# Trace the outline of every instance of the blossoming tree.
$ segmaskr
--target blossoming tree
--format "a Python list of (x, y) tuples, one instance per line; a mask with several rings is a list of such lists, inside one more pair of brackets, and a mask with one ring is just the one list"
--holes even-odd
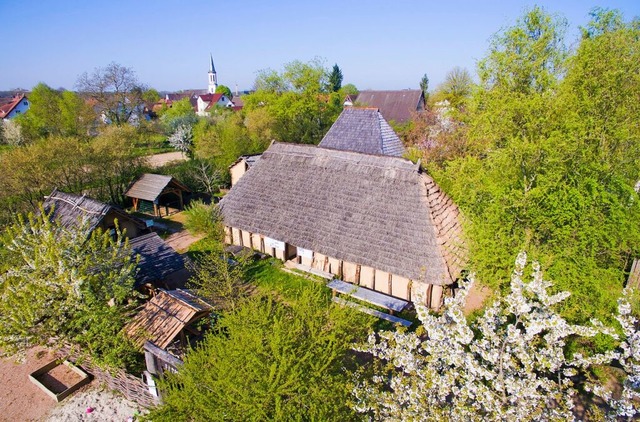
[(456, 297), (448, 299), (440, 316), (431, 314), (426, 307), (416, 303), (418, 315), (424, 329), (415, 333), (402, 331), (372, 333), (361, 349), (377, 358), (378, 369), (373, 377), (359, 376), (353, 392), (355, 409), (378, 420), (426, 421), (431, 420), (499, 420), (514, 421), (537, 420), (574, 420), (574, 401), (580, 374), (594, 364), (615, 363), (627, 373), (622, 394), (615, 398), (600, 384), (585, 385), (587, 390), (606, 400), (611, 418), (632, 417), (640, 411), (637, 388), (640, 380), (640, 336), (625, 297), (620, 300), (618, 317), (624, 336), (618, 349), (604, 354), (566, 356), (565, 349), (568, 340), (573, 336), (592, 337), (600, 333), (618, 337), (613, 330), (594, 320), (590, 326), (571, 325), (552, 308), (568, 297), (569, 293), (548, 294), (549, 282), (544, 280), (538, 264), (532, 263), (532, 280), (525, 281), (526, 254), (520, 253), (512, 276), (510, 294), (497, 300), (471, 325), (462, 312), (471, 281), (462, 287)]

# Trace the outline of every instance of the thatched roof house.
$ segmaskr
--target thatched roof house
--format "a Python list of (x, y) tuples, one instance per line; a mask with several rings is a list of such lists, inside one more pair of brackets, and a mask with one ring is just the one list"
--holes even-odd
[(404, 147), (398, 136), (376, 108), (353, 108), (349, 107), (344, 109), (322, 140), (319, 145), (320, 147), (352, 151), (370, 154), (401, 157), (405, 151)]
[(153, 204), (153, 212), (155, 216), (161, 216), (161, 206), (164, 206), (168, 215), (168, 207), (180, 209), (184, 208), (184, 194), (191, 192), (190, 189), (171, 176), (145, 173), (133, 182), (125, 193), (125, 196), (133, 199), (134, 210), (138, 210), (141, 201), (145, 201)]
[(43, 207), (46, 213), (51, 213), (50, 217), (60, 225), (66, 227), (77, 227), (79, 223), (86, 221), (91, 231), (100, 228), (105, 231), (110, 230), (115, 228), (117, 219), (120, 230), (124, 230), (127, 237), (134, 238), (143, 233), (148, 232), (145, 222), (127, 213), (118, 207), (101, 202), (83, 195), (83, 196), (62, 192), (55, 189), (49, 196), (45, 196)]
[(234, 163), (229, 166), (229, 169), (231, 177), (231, 186), (235, 185), (240, 178), (261, 158), (261, 154), (257, 154), (253, 155), (243, 155), (238, 158)]
[(155, 233), (150, 233), (131, 240), (130, 245), (133, 251), (134, 255), (138, 255), (140, 259), (137, 266), (136, 283), (136, 288), (146, 284), (151, 284), (155, 287), (160, 287), (168, 289), (174, 289), (179, 287), (183, 287), (186, 281), (189, 276), (189, 272), (185, 265), (185, 259)]
[(422, 90), (418, 90), (405, 89), (407, 90), (365, 91), (360, 91), (354, 101), (360, 104), (378, 108), (387, 121), (393, 121), (397, 123), (404, 123), (410, 120), (412, 113), (418, 112), (424, 110), (424, 96)]
[(405, 159), (388, 156), (379, 156), (293, 144), (274, 143), (220, 202), (228, 242), (257, 249), (285, 260), (294, 259), (301, 263), (330, 272), (345, 280), (408, 300), (418, 292), (437, 308), (441, 300), (443, 287), (452, 284), (458, 277), (462, 268), (464, 256), (457, 208), (416, 165)]
[(177, 289), (169, 291), (161, 291), (145, 304), (144, 308), (139, 312), (125, 328), (125, 332), (140, 348), (147, 340), (152, 342), (161, 349), (166, 349), (180, 334), (183, 345), (185, 343), (183, 330), (195, 322), (211, 313), (213, 309), (206, 301), (186, 290)]

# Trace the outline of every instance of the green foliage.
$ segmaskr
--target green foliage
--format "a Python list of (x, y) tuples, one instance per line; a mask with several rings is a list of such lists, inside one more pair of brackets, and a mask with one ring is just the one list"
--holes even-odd
[(256, 91), (252, 94), (244, 97), (244, 110), (248, 122), (247, 127), (259, 128), (255, 132), (264, 142), (273, 139), (285, 142), (308, 143), (318, 143), (342, 110), (340, 94), (334, 93), (330, 95), (325, 91), (329, 84), (327, 71), (320, 60), (316, 59), (308, 63), (297, 61), (286, 64), (282, 73), (270, 70), (260, 72), (255, 83)]
[(186, 215), (185, 226), (192, 234), (204, 234), (221, 242), (223, 239), (222, 233), (221, 216), (219, 209), (215, 204), (206, 204), (200, 201), (192, 201), (183, 213)]
[(174, 420), (222, 420), (237, 421), (260, 420), (352, 420), (356, 417), (347, 407), (346, 400), (349, 390), (349, 379), (356, 361), (350, 350), (354, 341), (362, 339), (367, 328), (362, 316), (349, 308), (344, 308), (331, 304), (323, 294), (321, 285), (301, 291), (297, 300), (283, 304), (264, 296), (253, 298), (234, 312), (224, 314), (219, 323), (218, 332), (208, 335), (201, 346), (187, 354), (184, 364), (177, 374), (169, 376), (164, 386), (168, 391), (163, 405), (148, 416), (155, 421)]
[(233, 98), (233, 94), (231, 90), (228, 86), (223, 85), (219, 85), (216, 89), (215, 93), (221, 93), (225, 95), (229, 98), (231, 99)]
[(472, 267), (483, 281), (498, 280), (493, 287), (506, 283), (515, 251), (525, 249), (548, 270), (558, 289), (571, 291), (572, 295), (562, 306), (563, 315), (575, 322), (583, 322), (594, 316), (607, 320), (615, 308), (615, 298), (619, 296), (630, 257), (637, 256), (640, 239), (640, 199), (633, 188), (640, 173), (640, 152), (638, 119), (640, 115), (640, 31), (633, 23), (622, 25), (601, 22), (619, 22), (609, 14), (599, 15), (587, 28), (597, 28), (584, 37), (567, 61), (560, 35), (566, 23), (535, 8), (513, 27), (496, 37), (488, 55), (480, 64), (481, 86), (469, 101), (467, 111), (457, 117), (463, 121), (449, 141), (463, 138), (465, 143), (456, 147), (463, 153), (442, 162), (430, 162), (430, 171), (445, 190), (451, 194), (468, 218), (467, 234), (471, 250)]
[(27, 141), (32, 142), (41, 137), (50, 136), (80, 136), (87, 137), (96, 120), (96, 115), (92, 108), (81, 98), (76, 93), (69, 91), (57, 91), (42, 83), (38, 83), (29, 95), (30, 105), (28, 112), (20, 116), (16, 120), (21, 127), (23, 135)]
[(126, 240), (118, 232), (114, 240), (109, 233), (96, 230), (91, 233), (87, 223), (79, 222), (78, 227), (64, 228), (51, 221), (42, 209), (40, 216), (30, 216), (28, 220), (20, 219), (1, 234), (0, 247), (5, 254), (0, 271), (0, 345), (5, 353), (21, 352), (34, 345), (44, 345), (53, 337), (81, 346), (80, 350), (89, 354), (96, 363), (118, 367), (136, 362), (135, 351), (120, 332), (127, 319), (128, 301), (133, 295), (134, 272), (136, 263), (131, 260), (131, 251)]
[(343, 86), (342, 87), (339, 92), (340, 92), (341, 98), (342, 100), (347, 95), (358, 95), (359, 91), (355, 85), (350, 83)]
[(198, 121), (198, 119), (188, 97), (187, 97), (172, 103), (171, 107), (166, 109), (161, 113), (160, 120), (165, 127), (165, 133), (174, 133), (179, 127), (184, 126), (193, 127)]
[(142, 94), (142, 98), (144, 102), (148, 104), (152, 104), (156, 103), (160, 100), (160, 96), (157, 90), (153, 88), (150, 88), (145, 90)]
[(507, 91), (525, 93), (542, 92), (554, 86), (562, 72), (566, 49), (563, 43), (564, 32), (567, 25), (566, 20), (546, 13), (542, 8), (536, 6), (526, 13), (515, 25), (494, 37), (488, 56), (479, 63), (479, 74), (481, 82), (486, 88), (496, 88)]
[(426, 73), (425, 73), (421, 79), (419, 84), (423, 94), (425, 101), (426, 103), (430, 95), (429, 94), (428, 90), (429, 84), (429, 79)]
[(467, 69), (458, 67), (455, 67), (448, 72), (443, 83), (439, 85), (433, 97), (433, 102), (448, 101), (451, 107), (458, 109), (462, 108), (466, 103), (472, 93), (473, 85), (473, 81), (471, 76)]
[(212, 250), (205, 254), (198, 256), (195, 263), (195, 274), (189, 281), (191, 286), (196, 290), (197, 294), (209, 302), (215, 305), (216, 309), (230, 311), (237, 309), (249, 295), (249, 287), (246, 282), (245, 271), (251, 259), (251, 254), (240, 254), (235, 257), (224, 250), (224, 245), (219, 241), (215, 242), (215, 236), (209, 240), (214, 241)]
[(329, 76), (329, 87), (330, 91), (334, 92), (338, 92), (342, 87), (343, 75), (341, 70), (337, 64), (335, 63)]
[(10, 220), (12, 213), (27, 210), (30, 204), (33, 210), (40, 201), (56, 187), (65, 192), (78, 193), (89, 190), (94, 198), (118, 203), (122, 202), (122, 194), (131, 180), (141, 172), (141, 160), (136, 156), (130, 136), (135, 136), (135, 128), (123, 127), (121, 128), (107, 128), (104, 133), (87, 142), (73, 137), (54, 137), (39, 140), (30, 145), (12, 149), (0, 156), (0, 166), (3, 170), (4, 187), (0, 192), (0, 199), (4, 205), (0, 210), (0, 219)]

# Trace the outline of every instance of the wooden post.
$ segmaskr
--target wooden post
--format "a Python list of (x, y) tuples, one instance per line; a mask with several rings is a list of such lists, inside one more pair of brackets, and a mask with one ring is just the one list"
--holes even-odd
[(137, 211), (138, 209), (138, 198), (133, 198), (133, 201), (134, 211)]
[(388, 278), (388, 294), (391, 295), (392, 295), (393, 290), (392, 289), (392, 275), (393, 274), (389, 273)]
[(361, 265), (359, 264), (356, 265), (355, 283), (355, 284), (359, 286), (360, 284), (360, 283)]
[(184, 205), (183, 200), (182, 190), (178, 190), (179, 201), (180, 205), (180, 209), (182, 210), (184, 209)]
[(154, 216), (159, 216), (157, 217), (161, 216), (159, 214), (159, 210), (158, 206), (154, 201), (153, 205), (154, 207)]
[(442, 302), (442, 299), (443, 287), (439, 285), (433, 285), (431, 299), (431, 308), (437, 311), (440, 307)]

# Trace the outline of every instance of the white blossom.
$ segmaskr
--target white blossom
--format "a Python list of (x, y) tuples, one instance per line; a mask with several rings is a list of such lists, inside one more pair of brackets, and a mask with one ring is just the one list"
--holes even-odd
[(553, 284), (544, 280), (539, 265), (534, 262), (530, 280), (525, 281), (526, 254), (521, 252), (516, 260), (509, 294), (491, 304), (471, 326), (463, 314), (464, 304), (473, 280), (463, 284), (456, 296), (445, 300), (445, 306), (439, 315), (433, 314), (418, 300), (415, 306), (425, 334), (403, 331), (372, 333), (359, 350), (369, 353), (389, 367), (370, 379), (358, 378), (353, 393), (356, 411), (367, 414), (374, 420), (426, 421), (445, 420), (457, 421), (480, 420), (522, 421), (531, 420), (573, 420), (574, 380), (583, 370), (595, 364), (617, 362), (627, 375), (622, 394), (616, 398), (602, 386), (595, 384), (588, 385), (589, 390), (604, 399), (611, 407), (611, 418), (635, 416), (638, 412), (637, 403), (640, 398), (636, 389), (640, 386), (640, 336), (636, 329), (637, 323), (624, 296), (619, 303), (619, 321), (624, 333), (624, 339), (617, 350), (591, 356), (575, 355), (569, 359), (565, 356), (566, 341), (573, 336), (592, 337), (600, 333), (616, 336), (613, 330), (596, 321), (589, 326), (572, 325), (551, 308), (569, 296), (566, 292), (550, 295), (547, 290)]

